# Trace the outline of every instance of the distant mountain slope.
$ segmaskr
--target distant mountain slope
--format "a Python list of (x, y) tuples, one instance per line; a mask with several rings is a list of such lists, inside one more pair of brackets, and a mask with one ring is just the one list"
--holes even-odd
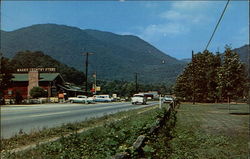
[[(239, 56), (241, 61), (247, 64), (248, 62), (248, 57), (249, 55), (247, 54), (250, 54), (250, 48), (249, 50), (250, 45), (246, 45), (242, 46), (243, 47), (233, 49), (234, 52), (235, 50), (236, 54), (237, 52)], [(187, 58), (185, 59), (181, 59), (181, 61), (185, 62), (189, 63), (187, 62), (191, 62), (192, 59)]]
[(247, 64), (248, 64), (248, 57), (250, 53), (249, 51), (250, 51), (249, 49), (250, 45), (245, 45), (239, 48), (234, 49), (233, 51), (234, 51), (239, 54), (241, 61)]
[(89, 74), (90, 74), (96, 71), (98, 79), (111, 80), (127, 80), (129, 81), (134, 80), (134, 73), (139, 72), (139, 82), (154, 83), (166, 82), (164, 83), (174, 82), (176, 77), (183, 70), (185, 63), (167, 55), (148, 43), (135, 36), (127, 35), (119, 35), (108, 32), (104, 32), (95, 30), (82, 30), (78, 28), (61, 25), (49, 24), (39, 24), (9, 32), (1, 31), (1, 52), (7, 57), (12, 58), (17, 52), (26, 50), (35, 51), (41, 51), (55, 59), (63, 63), (73, 67), (79, 70), (84, 70), (84, 57), (82, 53), (87, 51), (95, 53), (89, 57)]

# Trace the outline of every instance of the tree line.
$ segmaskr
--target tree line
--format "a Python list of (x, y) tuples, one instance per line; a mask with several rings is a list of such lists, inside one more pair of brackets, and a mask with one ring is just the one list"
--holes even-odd
[(101, 86), (101, 91), (97, 93), (102, 94), (108, 94), (112, 95), (109, 93), (116, 94), (121, 97), (129, 97), (133, 96), (133, 94), (141, 92), (156, 91), (161, 94), (172, 94), (173, 92), (172, 85), (166, 85), (162, 83), (154, 84), (148, 84), (138, 83), (137, 90), (136, 87), (136, 83), (134, 82), (132, 82), (115, 80), (113, 81), (100, 81), (96, 82)]
[[(5, 90), (9, 87), (11, 83), (11, 79), (13, 78), (12, 73), (16, 72), (16, 68), (23, 68), (52, 67), (56, 67), (58, 72), (61, 74), (65, 81), (71, 83), (84, 89), (85, 78), (85, 74), (73, 68), (61, 63), (58, 61), (53, 59), (49, 56), (40, 51), (36, 51), (32, 52), (33, 51), (20, 51), (11, 59), (6, 58), (1, 56), (0, 63), (1, 61), (0, 76), (0, 97), (3, 97), (3, 90)], [(98, 94), (116, 94), (121, 97), (131, 97), (135, 93), (141, 92), (152, 91), (157, 91), (162, 94), (172, 94), (172, 85), (168, 84), (161, 83), (155, 84), (149, 84), (139, 83), (137, 92), (136, 91), (136, 87), (135, 82), (129, 81), (122, 81), (116, 80), (112, 81), (98, 80), (97, 82), (98, 86), (101, 86), (101, 90)], [(88, 88), (91, 88), (93, 83), (88, 81)]]
[(226, 46), (224, 53), (218, 53), (214, 54), (206, 50), (193, 55), (192, 60), (185, 68), (182, 74), (177, 77), (176, 84), (174, 90), (176, 96), (180, 97), (183, 101), (206, 102), (213, 102), (228, 101), (233, 100), (246, 99), (248, 95), (249, 82), (247, 79), (247, 75), (246, 66), (240, 62), (239, 55), (235, 52), (233, 52), (229, 46)]

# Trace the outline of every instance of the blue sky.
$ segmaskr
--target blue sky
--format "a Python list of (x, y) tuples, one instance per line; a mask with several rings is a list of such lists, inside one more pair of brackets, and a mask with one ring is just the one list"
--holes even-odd
[[(191, 57), (191, 51), (199, 52), (204, 50), (215, 26), (227, 1), (129, 1), (121, 0), (119, 1), (30, 1), (1, 1), (1, 30), (10, 31), (35, 24), (54, 23), (77, 27), (84, 29), (93, 29), (111, 32), (124, 35), (130, 34), (138, 36), (153, 45), (160, 50), (171, 56), (179, 59)], [(214, 52), (218, 50), (222, 52), (226, 44), (230, 45), (234, 48), (240, 47), (249, 43), (249, 5), (247, 1), (237, 1), (235, 0), (230, 2), (222, 21), (208, 49)]]

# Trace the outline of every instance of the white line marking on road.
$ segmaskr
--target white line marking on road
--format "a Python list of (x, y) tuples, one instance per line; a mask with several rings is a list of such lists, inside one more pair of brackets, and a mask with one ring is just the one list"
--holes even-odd
[(47, 116), (59, 114), (63, 114), (73, 112), (71, 111), (63, 111), (65, 112), (61, 112), (49, 113), (42, 114), (30, 115), (26, 117), (36, 117)]

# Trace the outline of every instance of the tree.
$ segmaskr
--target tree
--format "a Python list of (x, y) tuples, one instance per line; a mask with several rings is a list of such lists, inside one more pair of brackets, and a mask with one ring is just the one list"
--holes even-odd
[(22, 102), (23, 98), (21, 95), (21, 93), (17, 91), (15, 95), (15, 100), (16, 104), (20, 104)]
[[(12, 77), (13, 77), (11, 73), (10, 64), (9, 65), (9, 60), (3, 57), (2, 58), (2, 53), (0, 53), (0, 98), (4, 99), (4, 90), (5, 90), (10, 86)], [(4, 104), (4, 103), (5, 102), (1, 100), (0, 102), (2, 101), (3, 103), (1, 103), (0, 104)]]
[(47, 93), (43, 88), (39, 87), (33, 87), (30, 91), (30, 95), (34, 98), (42, 97), (46, 97), (49, 95)]
[(218, 68), (221, 65), (220, 60), (220, 56), (219, 54), (215, 55), (207, 50), (206, 50), (202, 53), (198, 53), (193, 56), (192, 60), (187, 66), (184, 70), (183, 73), (177, 79), (175, 87), (175, 94), (180, 97), (188, 101), (208, 102), (215, 101), (217, 98), (217, 89), (216, 91), (217, 85), (215, 78), (216, 79)]
[(175, 87), (175, 94), (180, 97), (184, 98), (189, 101), (194, 100), (200, 102), (214, 102), (219, 100), (243, 98), (244, 94), (244, 90), (246, 90), (247, 84), (245, 69), (244, 65), (240, 61), (239, 57), (237, 53), (232, 51), (229, 47), (226, 47), (225, 51), (222, 55), (218, 53), (215, 55), (207, 50), (202, 53), (198, 53), (193, 56), (192, 62), (189, 63), (182, 73), (177, 79)]
[(247, 78), (246, 74), (245, 73), (245, 69), (244, 64), (240, 62), (239, 55), (235, 52), (232, 51), (230, 47), (226, 46), (226, 49), (224, 53), (222, 65), (219, 69), (217, 79), (218, 85), (218, 89), (220, 93), (220, 97), (224, 99), (230, 99), (236, 99), (241, 97), (242, 98), (243, 97), (244, 89), (246, 88)]

